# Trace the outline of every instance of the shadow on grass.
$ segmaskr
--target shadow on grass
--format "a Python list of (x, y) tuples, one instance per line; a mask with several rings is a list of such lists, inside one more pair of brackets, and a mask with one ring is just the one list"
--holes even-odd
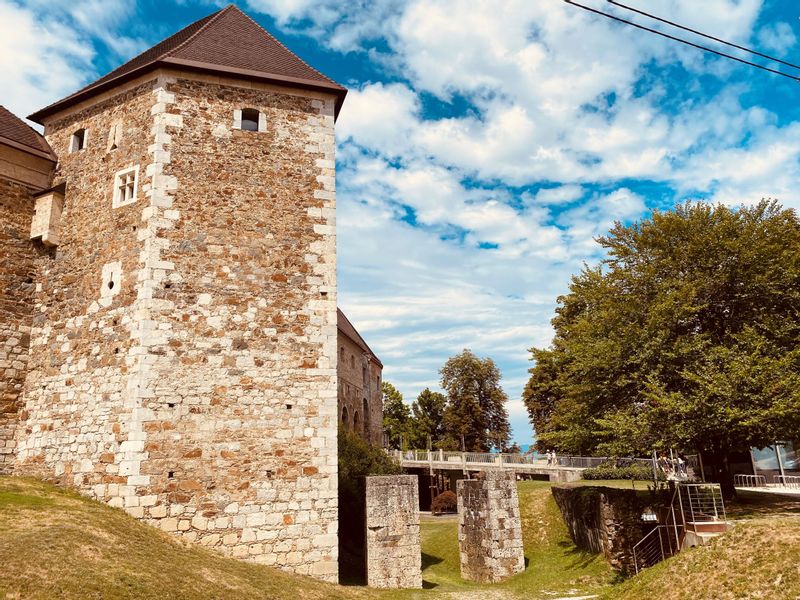
[(602, 555), (589, 552), (576, 547), (570, 542), (562, 541), (557, 543), (563, 550), (564, 548), (563, 556), (572, 559), (567, 568), (572, 569), (578, 568), (580, 569), (584, 569), (599, 559), (602, 559)]
[(422, 551), (422, 569), (423, 571), (432, 566), (438, 564), (442, 563), (445, 559), (439, 557), (433, 556)]
[(423, 584), (422, 585), (423, 589), (433, 589), (439, 586), (439, 584), (425, 580), (423, 580)]

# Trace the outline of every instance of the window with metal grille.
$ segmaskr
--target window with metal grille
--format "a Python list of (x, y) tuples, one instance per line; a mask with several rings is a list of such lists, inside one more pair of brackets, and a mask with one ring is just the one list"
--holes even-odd
[(137, 197), (138, 179), (138, 166), (120, 171), (115, 176), (113, 202), (113, 207), (115, 208), (136, 202)]

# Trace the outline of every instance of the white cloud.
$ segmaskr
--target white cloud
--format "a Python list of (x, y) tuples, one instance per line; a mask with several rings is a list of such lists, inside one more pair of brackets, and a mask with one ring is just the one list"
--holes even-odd
[(94, 53), (91, 47), (75, 36), (71, 29), (57, 22), (39, 19), (31, 11), (5, 1), (0, 1), (0, 71), (3, 75), (4, 84), (1, 101), (9, 110), (20, 116), (24, 116), (73, 91), (85, 80), (87, 71), (91, 71), (91, 63)]
[[(731, 204), (776, 195), (788, 205), (800, 206), (795, 190), (800, 174), (800, 125), (784, 125), (764, 107), (743, 106), (742, 98), (756, 83), (726, 85), (712, 97), (690, 76), (683, 91), (656, 75), (672, 68), (725, 81), (735, 70), (730, 63), (585, 13), (558, 0), (467, 0), (358, 0), (347, 3), (330, 0), (247, 0), (249, 8), (271, 14), (285, 31), (305, 34), (345, 56), (352, 53), (387, 70), (384, 81), (359, 82), (350, 92), (337, 124), (340, 296), (343, 308), (386, 364), (386, 377), (397, 382), (410, 399), (425, 386), (437, 386), (439, 366), (465, 346), (496, 359), (505, 373), (514, 428), (524, 442), (527, 417), (518, 399), (528, 373), (528, 347), (548, 344), (555, 297), (566, 291), (570, 275), (601, 256), (593, 240), (617, 220), (640, 219), (654, 203), (635, 191), (636, 179), (658, 184), (679, 197), (698, 195)], [(0, 0), (0, 66), (9, 84), (1, 101), (22, 114), (72, 91), (93, 75), (93, 44), (106, 44), (121, 60), (141, 50), (142, 42), (127, 30), (137, 6), (120, 0), (31, 0), (24, 6)], [(727, 39), (785, 54), (796, 42), (790, 26), (783, 22), (755, 31), (762, 0), (628, 0), (637, 7)], [(430, 96), (454, 105), (446, 117), (429, 110)], [(584, 0), (592, 5), (619, 12), (602, 0)]]
[(758, 34), (758, 39), (761, 45), (768, 51), (776, 53), (781, 56), (785, 56), (791, 48), (797, 44), (797, 39), (790, 24), (783, 22), (778, 22), (773, 25), (764, 27)]

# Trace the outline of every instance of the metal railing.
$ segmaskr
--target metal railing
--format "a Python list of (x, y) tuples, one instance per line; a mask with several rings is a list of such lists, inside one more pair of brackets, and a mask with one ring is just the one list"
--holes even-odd
[[(614, 460), (606, 457), (554, 456), (549, 457), (536, 454), (502, 453), (458, 452), (437, 450), (397, 450), (390, 453), (400, 461), (417, 462), (459, 464), (463, 466), (490, 465), (503, 467), (517, 465), (524, 466), (557, 468), (561, 467), (581, 469), (598, 466), (606, 462)], [(631, 458), (623, 460), (630, 462), (642, 462), (651, 467), (652, 461), (648, 459)]]
[(678, 553), (680, 549), (680, 542), (673, 526), (665, 525), (658, 525), (636, 544), (633, 549), (633, 556), (635, 572), (637, 574), (643, 569), (654, 565)]
[(765, 476), (761, 475), (739, 474), (734, 475), (734, 483), (735, 487), (767, 487), (767, 481)]
[(720, 484), (681, 484), (678, 486), (683, 523), (701, 523), (725, 521), (726, 517)]
[(676, 511), (676, 506), (679, 502), (680, 489), (676, 488), (671, 500), (665, 523), (658, 525), (633, 547), (633, 556), (635, 573), (637, 574), (644, 568), (652, 566), (665, 559), (675, 555), (680, 551), (685, 528), (681, 515), (680, 506)]
[(796, 488), (800, 488), (800, 476), (780, 475), (773, 475), (773, 482), (777, 485), (785, 487)]

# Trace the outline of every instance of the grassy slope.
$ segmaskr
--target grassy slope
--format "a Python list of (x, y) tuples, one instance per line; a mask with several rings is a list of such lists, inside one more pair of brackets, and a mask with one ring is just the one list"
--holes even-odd
[(575, 550), (545, 482), (522, 482), (519, 487), (527, 571), (498, 586), (478, 586), (460, 580), (456, 520), (424, 520), (422, 530), (424, 579), (428, 590), (387, 592), (329, 585), (279, 572), (273, 569), (222, 557), (201, 547), (180, 545), (174, 538), (138, 522), (119, 511), (69, 492), (32, 480), (0, 477), (0, 598), (44, 598), (231, 599), (301, 598), (305, 600), (370, 598), (401, 599), (439, 597), (489, 599), (550, 598), (566, 595), (599, 594), (609, 600), (647, 599), (651, 600), (760, 598), (772, 600), (800, 598), (800, 502), (746, 495), (738, 505), (731, 507), (732, 516), (747, 519), (708, 548), (690, 550), (620, 585), (610, 585), (612, 573), (602, 558)]
[(726, 600), (743, 599), (794, 600), (800, 597), (800, 517), (784, 517), (779, 520), (762, 518), (737, 523), (732, 531), (713, 541), (709, 547), (692, 549), (650, 569), (607, 592), (602, 598), (610, 600), (637, 600), (644, 598), (663, 600)]
[[(460, 575), (457, 535), (457, 521), (451, 518), (444, 521), (424, 521), (422, 527), (423, 577), (427, 588), (456, 597), (466, 597), (471, 590), (475, 598), (523, 598), (556, 597), (561, 595), (597, 593), (608, 586), (614, 575), (602, 557), (577, 550), (572, 543), (558, 509), (553, 500), (548, 483), (529, 481), (518, 484), (527, 568), (524, 572), (501, 584), (493, 585), (476, 585), (461, 580)], [(431, 597), (430, 592), (396, 592), (388, 596), (394, 598), (408, 598)]]
[(121, 511), (33, 480), (0, 477), (0, 598), (51, 599), (135, 598), (140, 599), (262, 599), (285, 598), (289, 595), (302, 595), (304, 600), (365, 598), (370, 596), (365, 591), (322, 584), (310, 579), (290, 576), (269, 568), (222, 557), (205, 549), (181, 545), (171, 537), (136, 521)]

